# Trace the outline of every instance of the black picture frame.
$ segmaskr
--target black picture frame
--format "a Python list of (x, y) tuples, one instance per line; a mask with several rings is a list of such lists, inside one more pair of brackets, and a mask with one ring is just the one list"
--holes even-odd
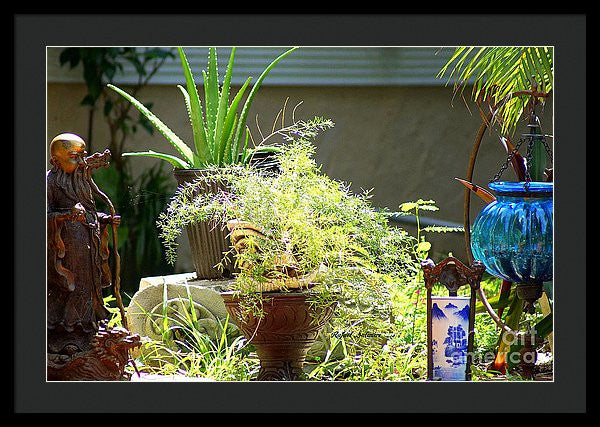
[[(13, 285), (13, 348), (5, 350), (13, 355), (13, 413), (307, 413), (428, 413), (451, 412), (483, 413), (500, 411), (513, 413), (550, 412), (582, 413), (587, 411), (586, 383), (586, 185), (586, 14), (347, 14), (241, 14), (237, 15), (217, 14), (18, 14), (13, 15), (14, 57), (12, 68), (14, 86), (13, 201), (14, 278)], [(355, 383), (46, 383), (45, 378), (45, 220), (45, 179), (46, 115), (45, 46), (135, 46), (210, 45), (223, 45), (378, 46), (531, 45), (551, 45), (555, 47), (556, 79), (555, 106), (555, 272), (555, 381), (540, 383), (429, 383), (425, 382)], [(499, 408), (496, 396), (511, 396), (509, 408)], [(469, 399), (446, 399), (458, 391), (468, 393)]]

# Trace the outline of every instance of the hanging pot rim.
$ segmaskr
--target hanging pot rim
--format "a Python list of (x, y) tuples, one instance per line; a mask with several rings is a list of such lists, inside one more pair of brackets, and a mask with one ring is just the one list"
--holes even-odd
[(553, 182), (539, 182), (535, 181), (531, 182), (519, 181), (521, 182), (503, 181), (499, 181), (495, 182), (488, 183), (489, 188), (499, 195), (529, 197), (545, 197), (552, 196), (553, 190)]

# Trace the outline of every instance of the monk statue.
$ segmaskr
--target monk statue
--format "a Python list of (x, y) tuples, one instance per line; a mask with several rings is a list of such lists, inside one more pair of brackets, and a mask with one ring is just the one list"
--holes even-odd
[[(120, 221), (120, 216), (115, 214), (113, 206), (107, 196), (100, 191), (91, 177), (91, 172), (95, 169), (108, 166), (109, 150), (87, 157), (86, 145), (82, 138), (72, 133), (63, 133), (53, 139), (50, 146), (50, 161), (52, 168), (47, 173), (47, 299), (48, 380), (122, 379), (129, 349), (139, 345), (139, 337), (132, 336), (125, 328), (108, 328), (106, 322), (110, 314), (103, 302), (102, 290), (112, 285), (111, 270), (109, 264), (109, 228), (113, 227), (113, 236)], [(102, 199), (111, 207), (111, 214), (96, 211), (95, 197)], [(102, 352), (116, 353), (102, 359)], [(111, 349), (100, 348), (105, 343), (111, 343)], [(119, 303), (121, 295), (115, 295)]]

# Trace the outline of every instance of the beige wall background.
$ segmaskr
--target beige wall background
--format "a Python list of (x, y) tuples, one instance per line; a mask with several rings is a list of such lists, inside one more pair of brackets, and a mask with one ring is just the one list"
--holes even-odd
[[(333, 178), (349, 182), (354, 190), (372, 189), (374, 206), (397, 210), (400, 203), (421, 198), (435, 200), (441, 211), (423, 215), (434, 220), (463, 223), (463, 186), (453, 179), (465, 176), (470, 152), (480, 121), (476, 108), (453, 96), (452, 88), (443, 86), (379, 87), (310, 87), (265, 85), (258, 92), (249, 116), (252, 133), (258, 137), (255, 117), (264, 133), (268, 133), (278, 112), (287, 100), (288, 118), (294, 106), (302, 102), (296, 111), (296, 118), (308, 119), (317, 115), (332, 119), (336, 127), (323, 133), (316, 141), (317, 151), (316, 159), (322, 166), (322, 171)], [(79, 105), (86, 92), (83, 83), (48, 83), (47, 88), (47, 144), (54, 136), (62, 132), (73, 132), (83, 136), (87, 134), (88, 109)], [(181, 93), (174, 85), (150, 85), (141, 90), (137, 98), (143, 102), (154, 102), (153, 111), (174, 131), (186, 141), (192, 141), (191, 130)], [(487, 133), (478, 156), (474, 182), (485, 186), (507, 159), (496, 133)], [(464, 237), (461, 233), (441, 234), (429, 233), (428, 240), (432, 241), (434, 257), (446, 256), (448, 252), (465, 259)], [(153, 137), (141, 130), (128, 143), (127, 150), (152, 150), (176, 154), (158, 131)], [(107, 145), (107, 127), (98, 111), (93, 134), (93, 151), (102, 151)], [(185, 235), (181, 240), (177, 271), (193, 271)], [(549, 104), (541, 116), (544, 132), (552, 133), (552, 110)], [(155, 164), (158, 160), (137, 158), (133, 160), (137, 172)], [(472, 218), (484, 205), (476, 196), (472, 200)], [(502, 177), (514, 181), (513, 172), (509, 168)], [(415, 232), (414, 226), (401, 225), (410, 232)]]

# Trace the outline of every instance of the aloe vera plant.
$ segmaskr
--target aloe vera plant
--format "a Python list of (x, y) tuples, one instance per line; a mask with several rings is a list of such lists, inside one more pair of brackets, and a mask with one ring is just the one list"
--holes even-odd
[(215, 47), (209, 48), (208, 71), (202, 71), (204, 95), (204, 110), (191, 68), (183, 49), (178, 47), (185, 80), (185, 86), (178, 85), (185, 102), (193, 133), (193, 149), (139, 101), (123, 90), (111, 84), (107, 86), (129, 101), (156, 127), (177, 152), (178, 156), (152, 151), (123, 153), (124, 156), (143, 156), (157, 158), (168, 162), (176, 168), (183, 169), (201, 168), (209, 166), (221, 166), (238, 163), (247, 163), (252, 157), (251, 152), (258, 150), (248, 148), (249, 131), (245, 121), (254, 98), (263, 81), (271, 70), (285, 57), (298, 48), (291, 48), (280, 55), (268, 65), (252, 86), (240, 112), (239, 107), (251, 81), (251, 77), (247, 78), (230, 103), (231, 80), (236, 47), (232, 49), (222, 84), (220, 84), (217, 66), (217, 51)]

